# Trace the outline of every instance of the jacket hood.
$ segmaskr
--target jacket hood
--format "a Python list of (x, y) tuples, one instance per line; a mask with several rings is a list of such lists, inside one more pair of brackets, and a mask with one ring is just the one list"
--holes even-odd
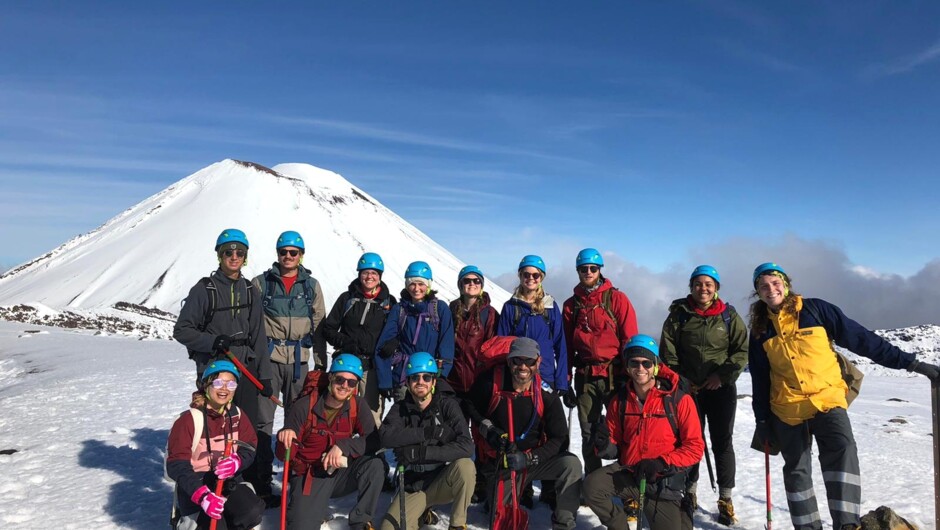
[[(520, 306), (529, 309), (531, 312), (531, 305), (520, 297), (514, 295), (510, 300), (510, 302)], [(543, 298), (544, 302), (544, 306), (547, 310), (551, 308), (555, 305), (554, 299), (552, 296), (546, 293)]]
[(691, 294), (684, 298), (676, 299), (670, 304), (669, 311), (671, 313), (682, 311), (695, 315), (706, 316), (712, 316), (721, 314), (727, 306), (725, 302), (719, 298), (710, 306), (706, 310), (702, 311), (697, 310), (694, 303), (691, 298)]

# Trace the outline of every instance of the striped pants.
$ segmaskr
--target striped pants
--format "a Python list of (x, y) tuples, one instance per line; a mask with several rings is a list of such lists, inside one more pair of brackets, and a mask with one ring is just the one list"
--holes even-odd
[(788, 425), (773, 416), (772, 427), (776, 438), (780, 445), (785, 464), (783, 469), (785, 490), (792, 523), (795, 530), (821, 530), (822, 526), (813, 487), (811, 455), (813, 436), (818, 446), (818, 457), (827, 494), (828, 505), (834, 528), (838, 529), (847, 524), (860, 524), (861, 481), (857, 449), (847, 411), (841, 408), (837, 408), (819, 414), (797, 426)]

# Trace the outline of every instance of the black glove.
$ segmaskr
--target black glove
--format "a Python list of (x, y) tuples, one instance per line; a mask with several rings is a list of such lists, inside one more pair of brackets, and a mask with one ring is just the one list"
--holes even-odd
[(233, 339), (227, 335), (217, 335), (214, 340), (212, 347), (213, 351), (224, 353), (229, 350)]
[(940, 367), (929, 363), (914, 360), (908, 365), (907, 370), (913, 372), (926, 376), (932, 383), (940, 381)]
[(420, 445), (409, 445), (403, 447), (395, 448), (393, 452), (398, 463), (405, 466), (417, 463), (426, 459), (427, 447)]
[(428, 441), (437, 442), (441, 444), (446, 444), (454, 441), (457, 436), (455, 431), (448, 425), (443, 424), (441, 425), (430, 425), (424, 428), (424, 433), (425, 437)]
[(596, 422), (592, 439), (592, 443), (599, 454), (603, 452), (610, 446), (610, 434), (605, 416), (601, 416), (597, 424)]
[(755, 433), (754, 437), (759, 441), (761, 445), (772, 444), (772, 439), (770, 427), (769, 423), (765, 420), (761, 420), (756, 423), (755, 429)]
[(491, 421), (487, 419), (482, 422), (479, 428), (482, 435), (490, 447), (498, 451), (505, 450), (509, 443), (508, 436), (506, 432), (494, 425)]
[(505, 464), (507, 469), (518, 471), (524, 470), (526, 468), (530, 465), (529, 457), (526, 453), (520, 452), (513, 452), (505, 455)]
[(577, 407), (578, 403), (578, 399), (575, 392), (573, 388), (569, 387), (567, 391), (559, 391), (557, 392), (561, 397), (564, 405), (569, 409)]
[(259, 391), (260, 395), (266, 398), (270, 398), (274, 393), (271, 381), (272, 380), (267, 379), (259, 381), (262, 383), (262, 387)]
[(399, 341), (398, 338), (392, 338), (385, 342), (381, 348), (378, 355), (384, 359), (388, 359), (392, 357), (398, 349), (399, 345)]
[(661, 474), (666, 467), (664, 462), (658, 458), (653, 459), (645, 459), (640, 461), (636, 466), (636, 474), (638, 478), (645, 478), (647, 482), (651, 482), (655, 480), (657, 476)]

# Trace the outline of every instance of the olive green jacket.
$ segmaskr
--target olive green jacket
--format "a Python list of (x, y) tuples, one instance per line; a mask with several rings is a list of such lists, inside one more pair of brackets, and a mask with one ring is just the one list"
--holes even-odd
[(744, 321), (732, 306), (728, 306), (730, 313), (730, 332), (727, 328), (721, 314), (705, 317), (695, 312), (687, 298), (674, 300), (670, 306), (669, 315), (663, 325), (660, 346), (660, 354), (665, 364), (697, 386), (701, 386), (712, 373), (717, 373), (723, 385), (733, 383), (744, 369), (748, 360), (748, 350), (747, 331)]

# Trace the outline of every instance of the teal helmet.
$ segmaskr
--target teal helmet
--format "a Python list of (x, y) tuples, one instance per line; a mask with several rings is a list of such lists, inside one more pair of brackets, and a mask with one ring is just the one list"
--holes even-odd
[(367, 270), (368, 269), (375, 270), (381, 273), (384, 272), (384, 262), (379, 254), (372, 252), (365, 252), (359, 259), (357, 263), (357, 271)]
[(623, 349), (623, 354), (625, 358), (634, 357), (645, 357), (659, 364), (659, 347), (655, 340), (648, 335), (642, 334), (638, 334), (633, 336)]
[(527, 255), (522, 258), (517, 269), (517, 270), (521, 270), (527, 267), (533, 267), (539, 269), (544, 275), (546, 272), (546, 268), (545, 264), (543, 260), (540, 256), (536, 255)]
[(410, 376), (423, 373), (438, 374), (438, 366), (436, 361), (430, 353), (424, 352), (417, 352), (411, 355), (406, 366), (406, 376), (410, 377)]
[(203, 373), (202, 378), (203, 382), (207, 380), (212, 376), (221, 372), (227, 372), (232, 373), (235, 377), (236, 381), (240, 380), (240, 374), (236, 366), (231, 361), (225, 360), (216, 360), (209, 364)]
[(238, 229), (230, 228), (222, 231), (218, 237), (215, 247), (217, 252), (221, 246), (227, 243), (239, 243), (248, 248), (249, 244), (245, 233)]
[(463, 278), (463, 277), (470, 274), (474, 274), (480, 277), (481, 281), (485, 279), (484, 275), (478, 267), (474, 265), (468, 265), (459, 270), (458, 276), (458, 284)]
[(603, 259), (599, 251), (593, 248), (585, 248), (578, 253), (576, 260), (576, 267), (588, 264), (593, 264), (603, 268), (604, 264)]
[(363, 367), (362, 362), (358, 356), (347, 353), (342, 353), (333, 359), (328, 373), (339, 373), (343, 372), (350, 373), (356, 376), (357, 378), (362, 379), (363, 375)]
[(691, 286), (691, 282), (695, 277), (703, 275), (711, 277), (716, 283), (720, 288), (720, 276), (716, 268), (710, 265), (698, 265), (692, 272), (689, 279)]
[(404, 274), (404, 279), (415, 277), (423, 278), (430, 281), (433, 280), (431, 268), (425, 261), (416, 261), (409, 264)]
[(303, 239), (299, 233), (295, 231), (286, 231), (281, 233), (277, 240), (276, 247), (278, 249), (285, 247), (295, 247), (303, 251), (305, 250), (304, 242)]
[(787, 275), (783, 268), (777, 264), (772, 262), (767, 262), (760, 265), (754, 270), (752, 283), (756, 284), (758, 278), (762, 275), (773, 272), (778, 272), (782, 274), (787, 278)]

